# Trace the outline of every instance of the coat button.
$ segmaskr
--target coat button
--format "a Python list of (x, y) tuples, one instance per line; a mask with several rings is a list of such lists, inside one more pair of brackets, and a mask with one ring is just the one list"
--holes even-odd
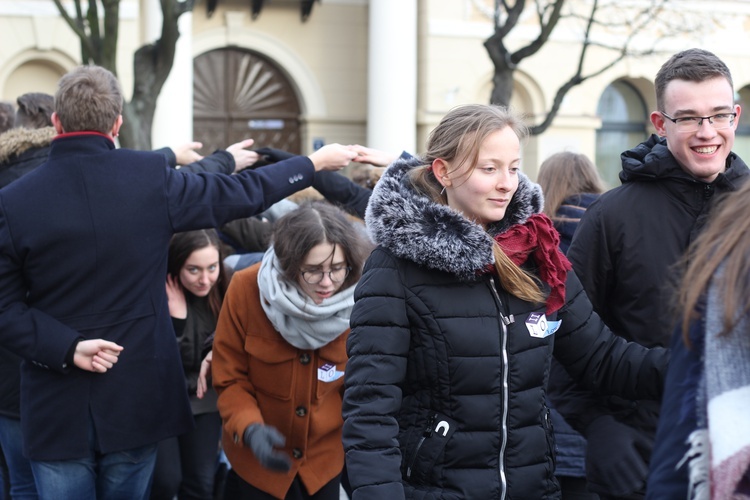
[(295, 459), (298, 459), (302, 458), (303, 454), (301, 450), (299, 448), (295, 448), (292, 450), (292, 454)]
[(305, 407), (301, 406), (298, 406), (295, 411), (296, 415), (300, 417), (304, 417), (307, 413), (307, 409)]
[(309, 364), (311, 360), (311, 355), (310, 357), (309, 353), (303, 353), (302, 355), (301, 353), (299, 360), (301, 364), (305, 365)]

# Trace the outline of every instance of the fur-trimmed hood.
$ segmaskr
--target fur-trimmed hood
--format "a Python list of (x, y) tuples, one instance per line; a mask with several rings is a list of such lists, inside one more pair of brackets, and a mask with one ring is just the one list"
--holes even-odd
[(38, 128), (40, 129), (17, 128), (11, 129), (0, 136), (0, 163), (5, 163), (32, 148), (40, 148), (49, 146), (56, 133), (53, 127)]
[(519, 173), (519, 186), (508, 207), (504, 218), (489, 227), (489, 231), (485, 231), (481, 226), (468, 220), (448, 206), (436, 203), (416, 191), (409, 181), (408, 172), (425, 164), (420, 157), (399, 159), (388, 167), (374, 189), (367, 208), (365, 219), (368, 232), (375, 243), (387, 249), (395, 255), (412, 261), (422, 266), (451, 273), (463, 280), (476, 279), (477, 273), (495, 262), (492, 252), (492, 236), (504, 232), (513, 225), (523, 223), (533, 214), (541, 212), (543, 207), (543, 197), (541, 187), (531, 181), (523, 174)]

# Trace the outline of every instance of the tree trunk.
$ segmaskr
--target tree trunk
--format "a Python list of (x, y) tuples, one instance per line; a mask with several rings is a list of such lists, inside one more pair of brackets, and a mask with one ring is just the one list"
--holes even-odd
[(483, 43), (494, 66), (493, 83), (490, 99), (490, 104), (508, 106), (513, 92), (513, 80), (515, 65), (512, 61), (510, 54), (504, 45), (502, 39), (502, 35), (497, 31)]

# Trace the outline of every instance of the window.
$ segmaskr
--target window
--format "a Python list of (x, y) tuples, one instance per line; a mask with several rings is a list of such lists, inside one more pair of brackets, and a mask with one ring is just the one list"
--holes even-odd
[(750, 90), (750, 86), (745, 86), (737, 92), (736, 102), (740, 105), (742, 110), (735, 136), (735, 143), (733, 149), (746, 163), (750, 161), (750, 117)]
[(619, 175), (621, 168), (620, 154), (624, 151), (630, 149), (646, 139), (648, 135), (646, 126), (648, 115), (644, 101), (636, 89), (625, 81), (616, 81), (608, 86), (604, 91), (599, 101), (596, 114), (602, 118), (602, 127), (597, 131), (596, 144), (596, 164), (603, 179), (609, 188), (620, 186)]

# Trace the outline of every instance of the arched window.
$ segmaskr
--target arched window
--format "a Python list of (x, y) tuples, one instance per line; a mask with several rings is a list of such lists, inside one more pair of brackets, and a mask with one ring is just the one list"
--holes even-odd
[(647, 131), (646, 126), (648, 115), (644, 101), (636, 89), (625, 81), (616, 81), (609, 85), (604, 91), (598, 103), (597, 112), (602, 121), (602, 127), (597, 131), (596, 158), (596, 165), (609, 188), (621, 185), (618, 176), (621, 169), (620, 155), (624, 151), (632, 148), (647, 138)]
[(742, 107), (742, 112), (736, 132), (735, 137), (735, 143), (733, 149), (745, 162), (750, 162), (750, 85), (744, 87), (738, 91), (736, 101)]

